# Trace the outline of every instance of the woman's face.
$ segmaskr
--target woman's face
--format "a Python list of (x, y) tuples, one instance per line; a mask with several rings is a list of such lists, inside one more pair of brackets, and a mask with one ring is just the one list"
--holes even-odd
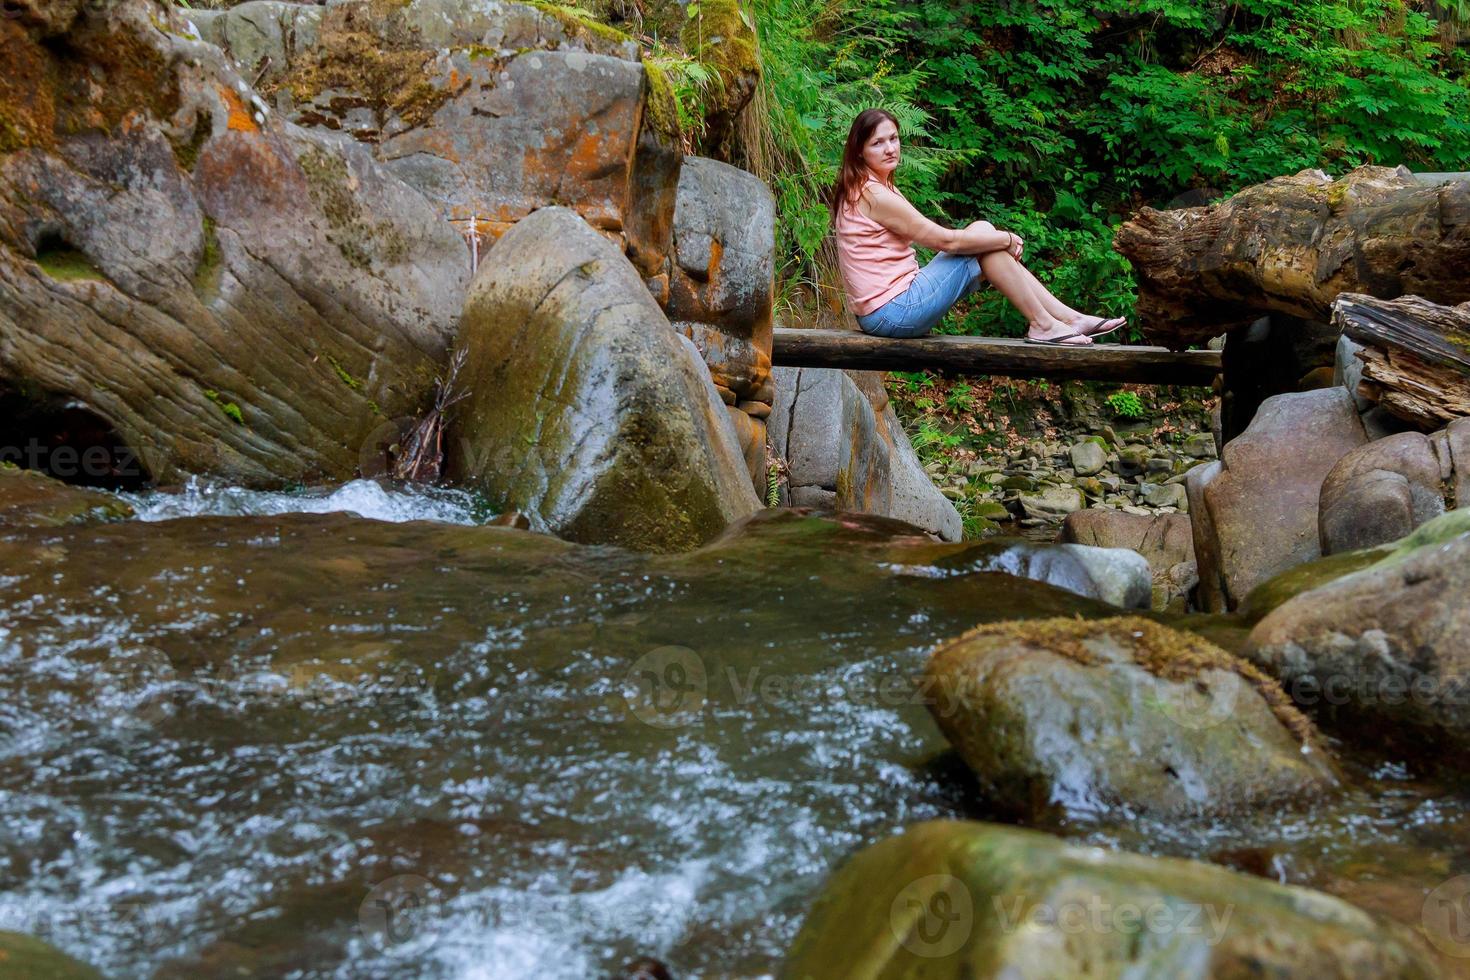
[(881, 179), (889, 176), (898, 166), (900, 151), (900, 142), (897, 128), (892, 121), (884, 119), (871, 133), (863, 148), (862, 157), (868, 169)]

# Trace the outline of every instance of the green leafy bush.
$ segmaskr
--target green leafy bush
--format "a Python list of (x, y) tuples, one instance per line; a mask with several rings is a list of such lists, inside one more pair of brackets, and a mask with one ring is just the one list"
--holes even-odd
[[(906, 194), (925, 214), (957, 224), (981, 217), (1028, 239), (1028, 266), (1064, 300), (1089, 312), (1128, 313), (1137, 295), (1131, 269), (1110, 247), (1116, 227), (1142, 204), (1165, 207), (1207, 203), (1255, 182), (1317, 166), (1336, 176), (1364, 163), (1440, 171), (1470, 170), (1470, 49), (1455, 43), (1470, 17), (1470, 4), (1456, 0), (1439, 23), (1405, 0), (1068, 0), (940, 0), (918, 4), (886, 0), (752, 0), (765, 70), (751, 145), (764, 144), (742, 162), (771, 182), (779, 205), (780, 278), (812, 285), (819, 296), (835, 281), (821, 191), (830, 183), (848, 125), (859, 110), (877, 104), (894, 110), (904, 129), (905, 161), (896, 178)], [(949, 332), (1019, 335), (1025, 324), (997, 292), (988, 288), (950, 317)]]
[(1136, 393), (1128, 391), (1121, 391), (1110, 394), (1105, 398), (1107, 403), (1117, 415), (1128, 418), (1142, 418), (1145, 414), (1145, 408), (1140, 398)]

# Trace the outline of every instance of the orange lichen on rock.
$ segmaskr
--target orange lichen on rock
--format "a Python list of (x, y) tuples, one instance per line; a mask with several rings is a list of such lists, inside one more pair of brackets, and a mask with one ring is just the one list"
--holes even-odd
[(259, 127), (255, 121), (248, 106), (232, 91), (228, 88), (223, 86), (217, 86), (218, 91), (228, 110), (228, 129), (232, 131), (252, 133), (259, 131)]

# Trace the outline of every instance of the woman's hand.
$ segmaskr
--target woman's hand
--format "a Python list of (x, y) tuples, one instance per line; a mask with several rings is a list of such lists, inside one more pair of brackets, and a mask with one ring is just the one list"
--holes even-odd
[(1007, 232), (1009, 237), (1007, 246), (1005, 250), (1017, 261), (1021, 260), (1024, 249), (1024, 240), (1019, 236), (1011, 232)]

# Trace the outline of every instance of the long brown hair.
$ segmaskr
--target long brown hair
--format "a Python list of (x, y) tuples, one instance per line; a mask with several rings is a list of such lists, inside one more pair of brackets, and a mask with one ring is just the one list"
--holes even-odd
[(837, 180), (830, 191), (829, 204), (834, 224), (839, 209), (844, 205), (854, 203), (860, 194), (869, 172), (862, 158), (863, 148), (875, 129), (884, 121), (892, 122), (896, 129), (900, 125), (893, 114), (882, 108), (870, 108), (861, 112), (854, 120), (847, 136)]

